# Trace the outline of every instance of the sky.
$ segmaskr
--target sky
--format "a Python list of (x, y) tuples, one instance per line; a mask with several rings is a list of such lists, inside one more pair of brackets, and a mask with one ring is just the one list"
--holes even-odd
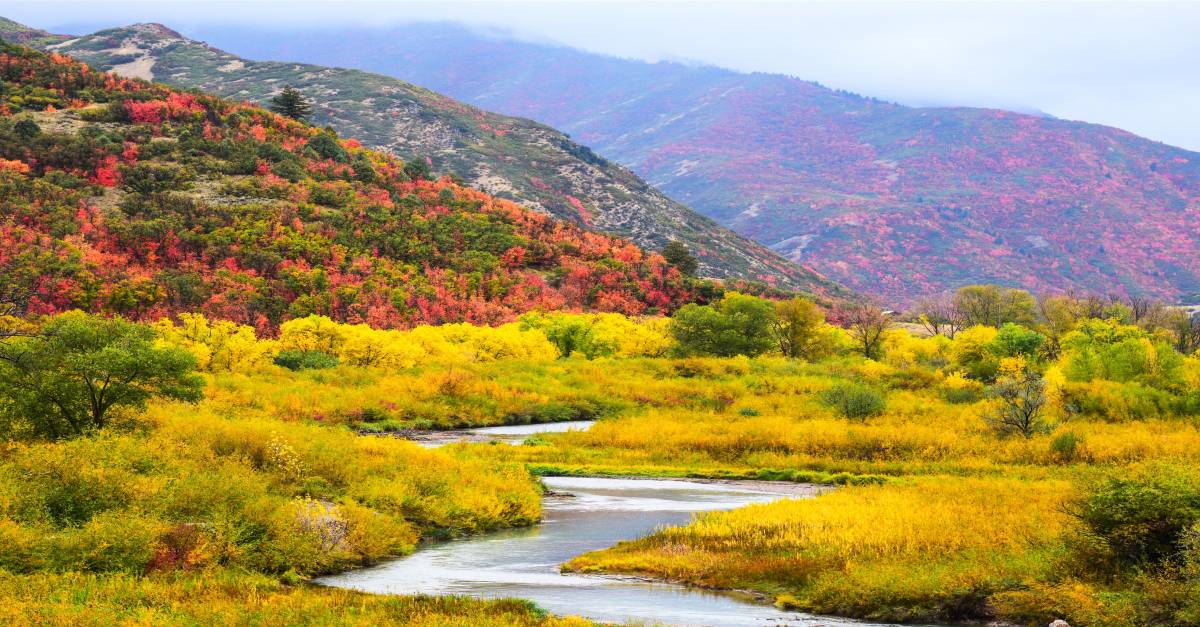
[(452, 21), (509, 31), (519, 38), (649, 61), (666, 59), (711, 64), (738, 70), (782, 73), (866, 95), (916, 106), (981, 106), (1044, 112), (1059, 117), (1115, 126), (1154, 139), (1200, 152), (1200, 2), (969, 1), (911, 2), (693, 2), (571, 1), (313, 2), (157, 0), (153, 2), (39, 0), (35, 2), (0, 1), (0, 15), (51, 31), (75, 34), (137, 22), (158, 21), (182, 32), (229, 23), (262, 27), (389, 26), (408, 21)]

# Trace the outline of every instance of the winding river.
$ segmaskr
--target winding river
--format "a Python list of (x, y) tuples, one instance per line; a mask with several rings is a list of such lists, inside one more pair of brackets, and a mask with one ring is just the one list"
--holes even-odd
[[(722, 510), (789, 497), (811, 496), (819, 490), (813, 486), (756, 482), (708, 482), (677, 480), (561, 477), (548, 477), (543, 480), (550, 491), (543, 499), (543, 521), (534, 527), (502, 531), (481, 536), (424, 546), (409, 556), (369, 568), (322, 578), (317, 583), (377, 593), (408, 594), (457, 594), (488, 598), (517, 597), (529, 599), (554, 614), (579, 615), (605, 622), (730, 626), (735, 625), (865, 625), (856, 621), (783, 611), (740, 594), (712, 592), (674, 584), (629, 578), (559, 573), (560, 564), (582, 553), (646, 535), (660, 526), (684, 524), (697, 512)], [(482, 431), (488, 438), (506, 440), (552, 429), (566, 430), (566, 424), (474, 429), (473, 442)]]

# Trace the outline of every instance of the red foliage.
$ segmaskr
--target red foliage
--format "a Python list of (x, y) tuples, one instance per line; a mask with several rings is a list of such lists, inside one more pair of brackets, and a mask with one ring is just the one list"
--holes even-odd
[[(121, 183), (119, 162), (135, 163), (152, 139), (139, 124), (153, 124), (153, 134), (176, 140), (155, 146), (155, 168), (188, 155), (188, 171), (223, 184), (225, 156), (204, 155), (214, 144), (199, 139), (227, 138), (247, 150), (258, 150), (258, 142), (273, 143), (303, 165), (297, 182), (273, 174), (273, 162), (262, 159), (253, 166), (258, 175), (235, 181), (248, 197), (243, 202), (227, 196), (214, 203), (184, 190), (138, 197), (126, 190), (120, 210), (111, 212), (92, 205), (97, 190), (60, 187), (39, 168), (62, 149), (40, 143), (29, 149), (28, 161), (0, 159), (11, 211), (0, 217), (0, 276), (31, 277), (31, 309), (39, 314), (77, 308), (148, 319), (190, 311), (248, 324), (267, 334), (289, 317), (315, 313), (386, 328), (461, 321), (495, 325), (534, 309), (615, 311), (630, 314), (670, 310), (693, 298), (688, 283), (658, 255), (648, 255), (627, 241), (590, 232), (444, 179), (410, 181), (401, 162), (383, 155), (370, 156), (377, 172), (371, 183), (359, 180), (352, 166), (311, 157), (303, 145), (320, 131), (248, 106), (85, 71), (84, 66), (58, 63), (47, 73), (48, 56), (0, 57), (0, 76), (15, 77), (16, 88), (33, 87), (78, 100), (105, 98), (120, 105), (131, 124), (105, 126), (119, 141), (97, 142), (71, 154), (89, 164), (80, 170), (92, 184), (112, 187)], [(147, 569), (173, 568), (186, 561), (181, 549), (166, 541)], [(361, 151), (355, 142), (343, 141), (346, 150)]]

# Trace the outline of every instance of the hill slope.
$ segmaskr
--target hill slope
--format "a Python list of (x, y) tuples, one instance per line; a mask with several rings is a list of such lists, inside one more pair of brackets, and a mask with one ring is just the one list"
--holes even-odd
[(7, 296), (15, 288), (26, 293), (34, 314), (78, 308), (149, 319), (190, 310), (251, 325), (268, 332), (285, 319), (316, 313), (384, 328), (459, 321), (496, 324), (530, 309), (582, 309), (631, 313), (671, 309), (692, 298), (694, 286), (657, 254), (648, 254), (627, 241), (594, 233), (448, 181), (422, 179), (396, 159), (256, 107), (98, 72), (63, 55), (0, 43), (0, 205), (0, 285)]
[(987, 109), (906, 107), (836, 91), (793, 78), (666, 63), (649, 64), (479, 34), (448, 25), (418, 24), (387, 31), (279, 35), (268, 32), (228, 31), (217, 42), (241, 53), (349, 65), (402, 77), (479, 106), (552, 124), (633, 170), (674, 198), (850, 287), (901, 301), (971, 282), (998, 282), (1041, 291), (1074, 290), (1152, 295), (1174, 301), (1200, 297), (1200, 155), (1103, 126)]
[(556, 130), (529, 120), (492, 114), (393, 78), (359, 71), (291, 63), (255, 62), (237, 57), (184, 37), (162, 25), (146, 24), (101, 31), (90, 36), (57, 39), (10, 22), (0, 37), (31, 40), (57, 52), (75, 57), (103, 70), (260, 103), (289, 83), (315, 99), (314, 124), (332, 126), (340, 133), (404, 158), (430, 158), (435, 170), (458, 175), (475, 188), (586, 227), (629, 238), (646, 249), (659, 250), (674, 238), (686, 243), (699, 257), (704, 276), (762, 280), (784, 287), (825, 294), (839, 292), (841, 288), (722, 227), (662, 194), (626, 169), (601, 158)]

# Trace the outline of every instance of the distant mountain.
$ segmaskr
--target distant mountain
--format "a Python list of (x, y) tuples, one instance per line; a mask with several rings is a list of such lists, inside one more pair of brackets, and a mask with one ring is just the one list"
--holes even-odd
[(443, 24), (414, 24), (392, 30), (280, 34), (231, 30), (218, 37), (222, 45), (245, 54), (346, 65), (396, 76), (491, 110), (534, 118), (568, 132), (605, 156), (625, 164), (667, 194), (849, 287), (904, 303), (918, 296), (974, 282), (996, 282), (1041, 291), (1123, 292), (1179, 301), (1200, 295), (1200, 154), (1147, 140), (1115, 128), (1000, 110), (968, 108), (913, 108), (866, 98), (781, 75), (739, 73), (710, 67), (630, 61), (553, 46), (526, 43)]
[(190, 311), (252, 325), (269, 334), (284, 320), (315, 314), (386, 328), (448, 322), (501, 323), (533, 309), (614, 311), (632, 314), (671, 311), (709, 287), (684, 277), (658, 254), (649, 254), (625, 240), (598, 234), (446, 180), (429, 180), (394, 158), (254, 106), (99, 72), (64, 56), (0, 42), (0, 284), (7, 293), (27, 293), (30, 311), (41, 314), (74, 309), (113, 313), (147, 321)]
[(670, 240), (682, 240), (700, 258), (702, 274), (710, 277), (761, 280), (783, 288), (798, 289), (824, 295), (847, 293), (841, 287), (720, 226), (666, 196), (623, 167), (602, 158), (560, 132), (529, 120), (493, 114), (394, 78), (355, 70), (290, 63), (256, 62), (231, 55), (153, 23), (110, 29), (80, 37), (54, 36), (10, 22), (0, 26), (0, 38), (29, 43), (83, 60), (92, 66), (117, 73), (260, 103), (290, 83), (315, 100), (314, 122), (404, 158), (429, 158), (436, 171), (456, 174), (472, 187), (589, 228), (625, 237), (650, 250), (661, 250)]

